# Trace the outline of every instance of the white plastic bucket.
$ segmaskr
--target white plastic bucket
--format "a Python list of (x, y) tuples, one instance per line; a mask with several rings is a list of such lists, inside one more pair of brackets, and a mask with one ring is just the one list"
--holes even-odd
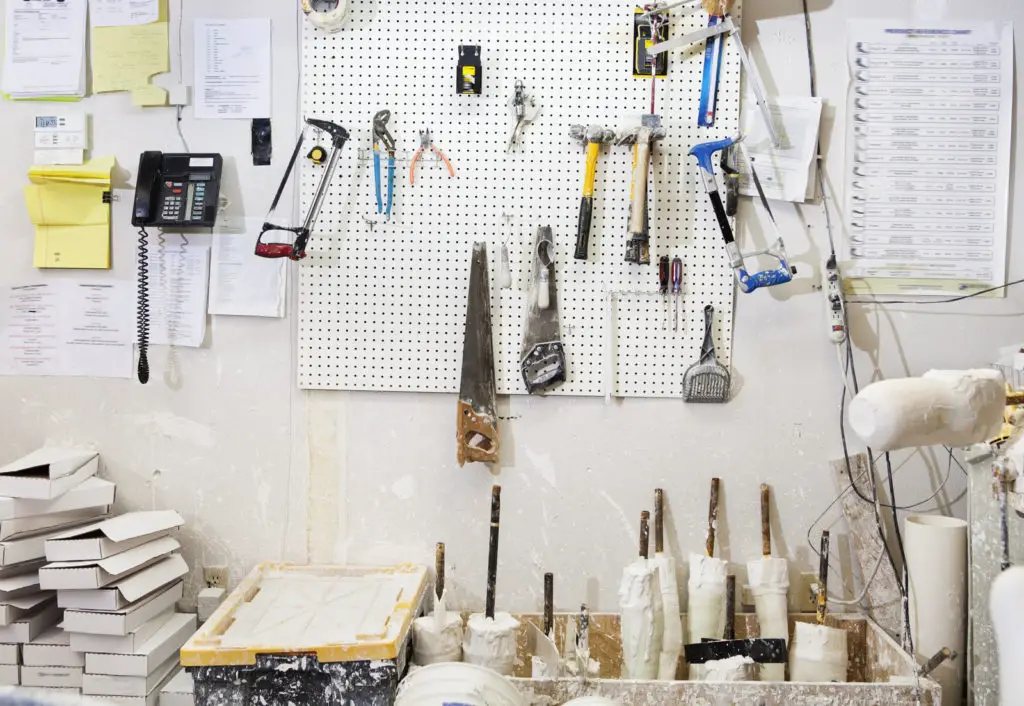
[(491, 669), (468, 663), (439, 663), (413, 670), (400, 684), (394, 706), (441, 706), (454, 703), (466, 706), (526, 706), (525, 700), (507, 679)]

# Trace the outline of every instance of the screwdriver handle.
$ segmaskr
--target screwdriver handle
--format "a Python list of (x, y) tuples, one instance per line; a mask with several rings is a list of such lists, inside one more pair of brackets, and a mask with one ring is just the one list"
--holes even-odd
[(677, 256), (672, 260), (671, 269), (672, 293), (679, 294), (681, 290), (682, 270), (682, 262), (681, 257)]
[(663, 294), (667, 294), (668, 290), (670, 273), (669, 268), (669, 256), (661, 256), (659, 260), (659, 271), (660, 293)]

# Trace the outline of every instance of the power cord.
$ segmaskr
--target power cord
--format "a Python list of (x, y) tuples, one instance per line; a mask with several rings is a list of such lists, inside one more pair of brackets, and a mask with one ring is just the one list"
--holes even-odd
[(871, 299), (846, 299), (847, 303), (866, 305), (900, 305), (904, 304), (917, 305), (936, 305), (954, 303), (969, 299), (996, 291), (1006, 289), (1019, 284), (1024, 283), (1024, 279), (1018, 279), (1005, 284), (992, 287), (968, 294), (951, 298), (932, 300), (893, 300)]
[(150, 368), (148, 358), (149, 332), (150, 326), (148, 250), (148, 234), (144, 226), (138, 232), (138, 267), (137, 284), (138, 288), (137, 301), (137, 321), (139, 356), (137, 372), (138, 380), (141, 384), (147, 384), (150, 377)]

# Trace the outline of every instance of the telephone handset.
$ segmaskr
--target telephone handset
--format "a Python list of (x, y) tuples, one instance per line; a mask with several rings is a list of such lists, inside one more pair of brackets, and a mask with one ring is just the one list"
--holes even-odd
[(220, 154), (165, 154), (154, 150), (142, 153), (137, 175), (132, 224), (139, 227), (137, 320), (139, 354), (138, 379), (143, 385), (148, 382), (150, 374), (148, 355), (149, 329), (148, 239), (147, 226), (153, 226), (169, 232), (214, 227), (219, 209), (218, 204), (223, 161)]
[(156, 226), (165, 229), (212, 228), (216, 220), (223, 160), (220, 154), (166, 154), (159, 152), (144, 152), (140, 159), (132, 221), (135, 226)]

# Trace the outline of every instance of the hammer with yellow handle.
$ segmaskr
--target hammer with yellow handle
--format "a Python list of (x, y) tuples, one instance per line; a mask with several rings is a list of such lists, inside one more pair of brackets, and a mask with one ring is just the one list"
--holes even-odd
[(614, 142), (616, 136), (615, 132), (598, 125), (585, 126), (581, 125), (573, 125), (570, 129), (570, 136), (582, 142), (586, 152), (586, 168), (579, 214), (576, 247), (574, 258), (580, 260), (587, 260), (588, 256), (597, 163), (602, 144)]

